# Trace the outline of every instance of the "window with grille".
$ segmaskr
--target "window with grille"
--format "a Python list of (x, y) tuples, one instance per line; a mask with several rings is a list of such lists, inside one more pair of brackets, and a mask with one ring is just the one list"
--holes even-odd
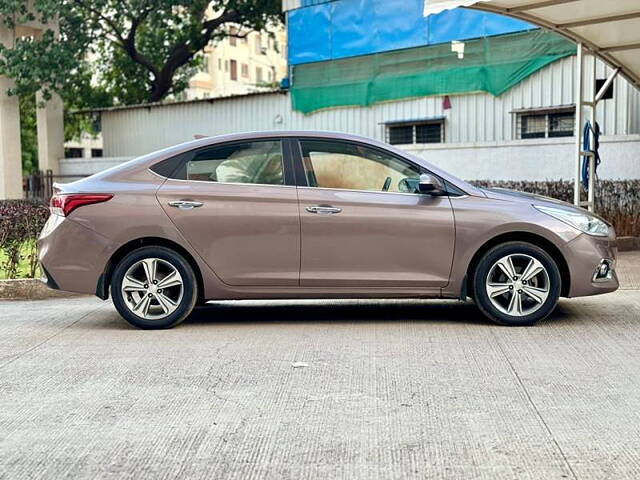
[(386, 128), (387, 138), (387, 142), (393, 145), (410, 144), (439, 143), (444, 143), (444, 120), (434, 120), (436, 121), (418, 122), (389, 123)]
[(572, 136), (574, 135), (575, 119), (575, 112), (567, 112), (561, 113), (549, 114), (549, 137), (559, 137)]
[(575, 121), (575, 111), (566, 109), (555, 111), (531, 111), (518, 113), (517, 120), (517, 138), (523, 139), (566, 137), (570, 137), (574, 135)]

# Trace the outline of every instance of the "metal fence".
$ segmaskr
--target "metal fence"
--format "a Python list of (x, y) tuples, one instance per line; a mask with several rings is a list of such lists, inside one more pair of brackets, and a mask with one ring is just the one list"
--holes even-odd
[(23, 177), (23, 187), (24, 197), (28, 199), (41, 200), (47, 204), (53, 194), (53, 188), (55, 183), (68, 183), (88, 176), (90, 175), (54, 175), (50, 169), (46, 171), (38, 171)]

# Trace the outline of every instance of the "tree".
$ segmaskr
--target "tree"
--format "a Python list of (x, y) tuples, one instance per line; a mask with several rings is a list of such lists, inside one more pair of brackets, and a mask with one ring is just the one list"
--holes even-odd
[[(198, 63), (198, 54), (211, 42), (233, 34), (231, 24), (240, 25), (239, 31), (263, 30), (271, 23), (281, 21), (281, 0), (39, 0), (35, 2), (24, 0), (0, 0), (0, 15), (9, 26), (31, 20), (47, 22), (54, 18), (58, 19), (60, 31), (46, 30), (41, 38), (22, 38), (11, 47), (0, 47), (0, 73), (13, 78), (17, 85), (10, 93), (27, 96), (42, 88), (46, 97), (52, 91), (61, 92), (66, 101), (82, 82), (85, 86), (81, 90), (98, 85), (117, 102), (157, 101), (186, 88), (189, 74)], [(35, 11), (28, 11), (27, 3), (35, 4)]]

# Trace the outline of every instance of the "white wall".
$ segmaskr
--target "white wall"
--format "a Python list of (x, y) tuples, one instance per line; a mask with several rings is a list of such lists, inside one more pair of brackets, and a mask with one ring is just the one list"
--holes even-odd
[(93, 174), (120, 164), (133, 158), (134, 157), (98, 157), (96, 158), (72, 158), (60, 160), (60, 173), (63, 175), (72, 175), (81, 177)]
[[(527, 140), (465, 144), (418, 146), (410, 146), (403, 149), (420, 156), (459, 177), (469, 180), (522, 180), (539, 181), (546, 180), (573, 179), (575, 166), (574, 159), (575, 146), (572, 138), (554, 138), (542, 142)], [(598, 169), (598, 179), (640, 179), (640, 135), (601, 137), (600, 154), (603, 161)]]

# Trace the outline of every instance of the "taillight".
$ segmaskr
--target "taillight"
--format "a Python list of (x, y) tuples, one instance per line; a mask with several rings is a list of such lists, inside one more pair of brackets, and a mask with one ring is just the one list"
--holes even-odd
[(114, 196), (111, 194), (59, 194), (53, 196), (50, 201), (50, 210), (52, 214), (63, 216), (67, 216), (76, 209), (83, 206), (105, 202), (111, 199)]

